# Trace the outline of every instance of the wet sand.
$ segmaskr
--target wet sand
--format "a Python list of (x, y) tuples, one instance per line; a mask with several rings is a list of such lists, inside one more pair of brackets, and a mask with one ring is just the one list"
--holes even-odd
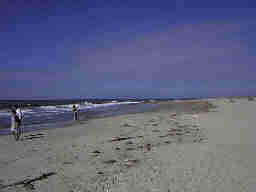
[(174, 102), (162, 102), (158, 108), (150, 112), (132, 114), (88, 120), (61, 129), (43, 130), (25, 134), (22, 141), (15, 142), (11, 135), (0, 137), (0, 191), (62, 191), (66, 192), (77, 191), (141, 191), (240, 191), (253, 191), (256, 187), (256, 169), (255, 162), (256, 158), (255, 127), (256, 102), (240, 98), (231, 103), (229, 99), (215, 99), (196, 101), (176, 102), (181, 105), (173, 111)]

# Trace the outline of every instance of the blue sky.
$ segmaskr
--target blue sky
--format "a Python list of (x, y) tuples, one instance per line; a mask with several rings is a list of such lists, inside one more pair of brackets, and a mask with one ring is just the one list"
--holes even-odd
[(256, 68), (255, 62), (256, 40), (255, 34), (256, 30), (256, 3), (252, 1), (237, 1), (225, 0), (207, 1), (203, 0), (193, 1), (188, 0), (158, 1), (143, 0), (137, 1), (76, 1), (76, 3), (69, 1), (31, 1), (27, 0), (19, 1), (5, 0), (0, 2), (0, 93), (0, 99), (62, 98), (95, 97), (188, 97), (238, 95), (247, 95), (256, 94), (255, 74)]

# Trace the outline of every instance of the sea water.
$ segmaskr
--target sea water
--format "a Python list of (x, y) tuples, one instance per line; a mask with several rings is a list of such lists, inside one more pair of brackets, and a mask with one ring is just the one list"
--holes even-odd
[[(62, 105), (53, 105), (35, 106), (22, 108), (22, 112), (24, 113), (23, 127), (25, 132), (32, 131), (40, 129), (44, 129), (57, 128), (62, 127), (71, 123), (73, 119), (73, 115), (72, 108), (73, 104), (66, 104)], [(125, 101), (119, 102), (115, 101), (111, 101), (111, 102), (99, 104), (96, 104), (85, 102), (78, 104), (80, 120), (86, 120), (92, 118), (101, 118), (103, 117), (119, 115), (131, 113), (137, 113), (141, 112), (150, 111), (157, 104), (148, 103), (146, 104), (141, 101)], [(11, 115), (10, 110), (4, 109), (0, 111), (0, 135), (10, 134), (11, 119)]]

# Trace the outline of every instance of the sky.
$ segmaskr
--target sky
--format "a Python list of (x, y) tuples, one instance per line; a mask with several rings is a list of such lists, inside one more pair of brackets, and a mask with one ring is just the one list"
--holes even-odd
[(256, 54), (256, 2), (244, 0), (216, 0), (212, 1), (200, 0), (175, 0), (161, 1), (145, 0), (135, 1), (93, 0), (89, 1), (45, 0), (0, 0), (0, 99), (37, 99), (76, 98), (142, 97), (167, 98), (202, 97), (241, 95), (256, 95)]

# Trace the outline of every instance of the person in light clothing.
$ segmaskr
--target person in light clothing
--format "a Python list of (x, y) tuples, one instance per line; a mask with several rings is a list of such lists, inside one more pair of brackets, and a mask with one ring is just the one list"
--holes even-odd
[(24, 116), (22, 112), (20, 107), (18, 105), (16, 108), (16, 115), (17, 115), (19, 119), (18, 126), (20, 126)]
[(18, 124), (18, 117), (15, 110), (13, 108), (11, 111), (11, 130), (12, 134), (15, 134), (17, 130)]

